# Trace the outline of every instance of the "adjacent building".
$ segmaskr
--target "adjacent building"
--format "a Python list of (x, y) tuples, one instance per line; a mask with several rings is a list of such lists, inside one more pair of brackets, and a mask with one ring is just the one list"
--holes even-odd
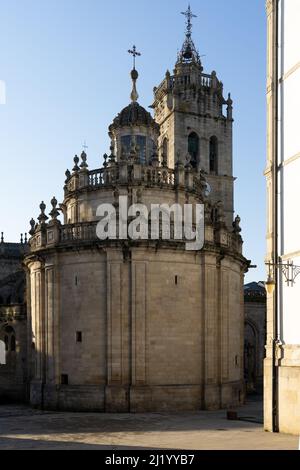
[(25, 240), (20, 243), (6, 243), (2, 233), (0, 244), (0, 349), (0, 403), (5, 400), (18, 401), (24, 401), (27, 395), (28, 387), (27, 338), (28, 339), (26, 305), (25, 282), (25, 273), (22, 264), (23, 260), (28, 248)]
[(263, 391), (263, 373), (265, 354), (266, 332), (266, 293), (265, 284), (262, 282), (253, 282), (244, 286), (245, 318), (245, 337), (244, 360), (245, 375), (246, 389), (249, 394), (255, 393), (261, 395)]
[(267, 357), (265, 361), (265, 430), (300, 434), (300, 319), (299, 310), (300, 288), (300, 247), (298, 205), (300, 198), (300, 135), (299, 131), (300, 87), (300, 0), (267, 0), (268, 33), (268, 71), (267, 94), (268, 116), (268, 150), (266, 176), (267, 180), (268, 202), (267, 264), (268, 273), (267, 352)]

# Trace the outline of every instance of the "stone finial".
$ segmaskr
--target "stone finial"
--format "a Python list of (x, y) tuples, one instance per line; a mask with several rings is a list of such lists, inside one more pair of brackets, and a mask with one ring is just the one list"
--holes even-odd
[(228, 97), (228, 99), (226, 103), (227, 105), (227, 118), (228, 120), (232, 120), (233, 116), (233, 100), (231, 99), (231, 95), (229, 92)]
[(25, 233), (25, 241), (24, 241), (26, 245), (28, 242), (28, 240), (27, 233)]
[(84, 150), (81, 154), (81, 159), (82, 161), (80, 167), (82, 170), (86, 170), (88, 168), (87, 159), (87, 155), (85, 151)]
[(218, 83), (216, 71), (212, 71), (211, 76), (211, 87), (213, 88), (217, 88), (217, 85)]
[(114, 147), (112, 144), (110, 147), (110, 153), (109, 160), (110, 164), (114, 164), (116, 162), (116, 158), (114, 154)]
[(21, 233), (20, 236), (20, 243), (23, 245), (24, 244), (23, 233)]
[(105, 153), (103, 157), (104, 161), (104, 166), (103, 164), (104, 168), (107, 168), (108, 164), (107, 162), (108, 158), (108, 155)]
[(68, 170), (67, 169), (65, 173), (66, 179), (65, 183), (68, 183), (71, 177), (71, 172)]
[(80, 161), (78, 156), (76, 154), (74, 158), (74, 163), (75, 165), (73, 169), (74, 174), (75, 173), (78, 173), (80, 169), (79, 165), (78, 167), (79, 161)]
[(57, 219), (59, 215), (59, 210), (57, 208), (58, 202), (56, 198), (54, 196), (51, 201), (52, 209), (50, 213), (49, 212), (50, 217), (51, 215), (52, 221), (57, 221)]
[(234, 233), (239, 234), (240, 234), (242, 230), (240, 226), (241, 220), (242, 219), (238, 216), (237, 216), (234, 221), (233, 224)]
[(34, 219), (32, 218), (30, 222), (31, 230), (29, 232), (30, 235), (33, 236), (35, 232), (36, 223)]
[(190, 170), (192, 169), (192, 165), (191, 164), (192, 158), (190, 154), (188, 153), (186, 157), (186, 163), (185, 168), (186, 170)]
[(130, 97), (132, 102), (135, 103), (137, 103), (139, 96), (138, 94), (136, 85), (138, 77), (139, 76), (137, 71), (135, 69), (131, 71), (132, 85), (132, 89)]
[(166, 79), (168, 89), (170, 87), (171, 75), (169, 70), (166, 71), (166, 77), (165, 75)]
[(155, 167), (159, 166), (159, 159), (158, 155), (156, 151), (155, 150), (151, 157), (150, 164)]
[(47, 222), (48, 218), (45, 213), (46, 207), (46, 206), (43, 200), (42, 202), (39, 207), (40, 207), (41, 212), (38, 218), (39, 223), (43, 226)]
[(1, 243), (4, 243), (4, 234), (5, 233), (1, 232)]

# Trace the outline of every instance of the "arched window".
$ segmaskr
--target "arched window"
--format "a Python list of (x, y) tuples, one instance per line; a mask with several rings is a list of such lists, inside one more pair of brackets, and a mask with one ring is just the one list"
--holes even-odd
[(210, 173), (213, 174), (217, 174), (218, 172), (218, 140), (215, 136), (210, 138)]
[(191, 162), (192, 167), (196, 169), (198, 165), (199, 157), (199, 139), (198, 135), (194, 132), (189, 135), (188, 140), (188, 152), (191, 157)]
[(166, 137), (163, 141), (163, 155), (162, 153), (163, 163), (167, 165), (168, 165), (168, 161), (169, 155), (168, 156), (169, 150), (169, 145), (168, 140)]
[(121, 137), (121, 146), (123, 155), (125, 158), (129, 156), (130, 152), (133, 150), (137, 152), (139, 159), (140, 163), (145, 164), (146, 162), (146, 137), (142, 135), (137, 135), (133, 136), (127, 135)]

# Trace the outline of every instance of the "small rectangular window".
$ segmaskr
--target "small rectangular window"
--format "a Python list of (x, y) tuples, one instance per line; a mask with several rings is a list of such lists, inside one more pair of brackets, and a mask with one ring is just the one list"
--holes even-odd
[(76, 333), (76, 342), (78, 343), (82, 343), (82, 333), (83, 332), (79, 331), (77, 332)]
[(175, 285), (178, 285), (178, 277), (176, 274), (175, 279)]
[(61, 385), (68, 385), (69, 383), (69, 379), (67, 374), (62, 374), (61, 377)]

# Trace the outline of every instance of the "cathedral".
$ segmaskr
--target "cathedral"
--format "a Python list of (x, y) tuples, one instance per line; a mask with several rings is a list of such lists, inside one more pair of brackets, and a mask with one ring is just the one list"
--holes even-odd
[[(132, 88), (129, 105), (118, 114), (109, 127), (110, 147), (102, 168), (90, 170), (87, 153), (75, 157), (71, 169), (66, 172), (63, 201), (59, 203), (54, 196), (49, 210), (42, 201), (37, 220), (31, 219), (30, 240), (14, 247), (2, 241), (0, 245), (0, 262), (11, 253), (15, 260), (0, 280), (0, 340), (6, 352), (5, 364), (0, 365), (0, 386), (8, 396), (10, 392), (26, 398), (33, 406), (51, 410), (63, 410), (113, 412), (148, 412), (152, 411), (213, 410), (240, 405), (244, 400), (244, 275), (250, 265), (242, 253), (240, 218), (234, 214), (234, 183), (232, 159), (233, 102), (230, 95), (225, 98), (222, 83), (215, 72), (205, 73), (192, 37), (192, 14), (190, 8), (186, 12), (186, 35), (172, 74), (168, 70), (161, 83), (154, 88), (153, 115), (139, 104), (138, 77), (135, 60), (139, 53), (133, 47), (134, 66), (131, 72)], [(126, 197), (130, 204), (142, 204), (147, 207), (156, 204), (203, 205), (205, 209), (204, 247), (200, 250), (188, 251), (184, 240), (178, 240), (171, 231), (169, 239), (162, 238), (160, 230), (156, 239), (127, 240), (115, 237), (102, 240), (97, 236), (98, 208), (102, 204), (111, 204), (119, 212), (120, 197)], [(11, 298), (2, 294), (14, 278), (23, 293)]]

